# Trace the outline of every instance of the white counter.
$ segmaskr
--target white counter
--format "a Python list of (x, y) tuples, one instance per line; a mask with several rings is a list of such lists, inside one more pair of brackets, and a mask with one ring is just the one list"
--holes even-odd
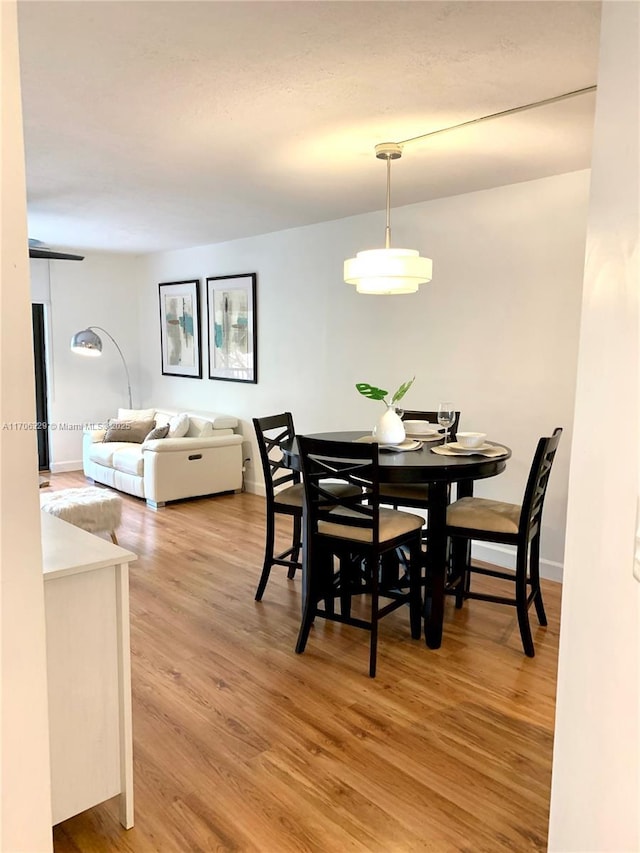
[(41, 516), (46, 625), (53, 820), (55, 824), (120, 793), (120, 821), (127, 828), (133, 827), (133, 791), (128, 564), (136, 559), (135, 554), (42, 511)]

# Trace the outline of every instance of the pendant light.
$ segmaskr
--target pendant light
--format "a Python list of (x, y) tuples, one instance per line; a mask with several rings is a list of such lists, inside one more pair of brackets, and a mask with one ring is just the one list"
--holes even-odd
[(419, 255), (419, 251), (390, 247), (390, 179), (391, 161), (401, 157), (402, 151), (399, 143), (382, 143), (375, 146), (376, 158), (386, 160), (387, 170), (385, 248), (358, 252), (355, 258), (350, 258), (344, 262), (344, 279), (346, 283), (354, 284), (358, 293), (382, 295), (416, 293), (419, 285), (431, 281), (432, 275), (432, 261)]

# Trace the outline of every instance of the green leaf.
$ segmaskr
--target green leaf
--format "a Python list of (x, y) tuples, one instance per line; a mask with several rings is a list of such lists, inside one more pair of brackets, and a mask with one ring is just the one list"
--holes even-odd
[(388, 393), (388, 391), (378, 388), (367, 383), (357, 383), (355, 386), (359, 393), (370, 399), (377, 400), (384, 400)]
[(412, 379), (402, 384), (395, 393), (391, 401), (392, 405), (401, 400), (410, 388), (415, 380), (415, 375)]

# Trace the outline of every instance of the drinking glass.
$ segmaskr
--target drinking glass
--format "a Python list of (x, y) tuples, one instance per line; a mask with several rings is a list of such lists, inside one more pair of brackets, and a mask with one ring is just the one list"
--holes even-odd
[(439, 404), (437, 418), (439, 426), (445, 427), (444, 444), (448, 443), (449, 429), (455, 422), (455, 412), (453, 403), (450, 401), (444, 401)]

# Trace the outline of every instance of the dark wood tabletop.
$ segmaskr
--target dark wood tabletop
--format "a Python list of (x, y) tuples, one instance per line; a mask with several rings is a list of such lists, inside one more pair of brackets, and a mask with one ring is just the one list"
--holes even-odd
[[(505, 455), (495, 458), (476, 455), (445, 456), (430, 451), (433, 446), (441, 445), (442, 441), (436, 442), (424, 442), (419, 450), (407, 451), (393, 451), (381, 450), (379, 455), (380, 479), (388, 483), (420, 483), (442, 481), (450, 483), (465, 480), (474, 480), (494, 476), (503, 471), (512, 451), (505, 446)], [(363, 437), (371, 435), (370, 431), (338, 431), (310, 434), (312, 438), (341, 441), (355, 441)], [(297, 444), (293, 438), (289, 446), (283, 445), (283, 450), (288, 465), (298, 471), (300, 467)]]

